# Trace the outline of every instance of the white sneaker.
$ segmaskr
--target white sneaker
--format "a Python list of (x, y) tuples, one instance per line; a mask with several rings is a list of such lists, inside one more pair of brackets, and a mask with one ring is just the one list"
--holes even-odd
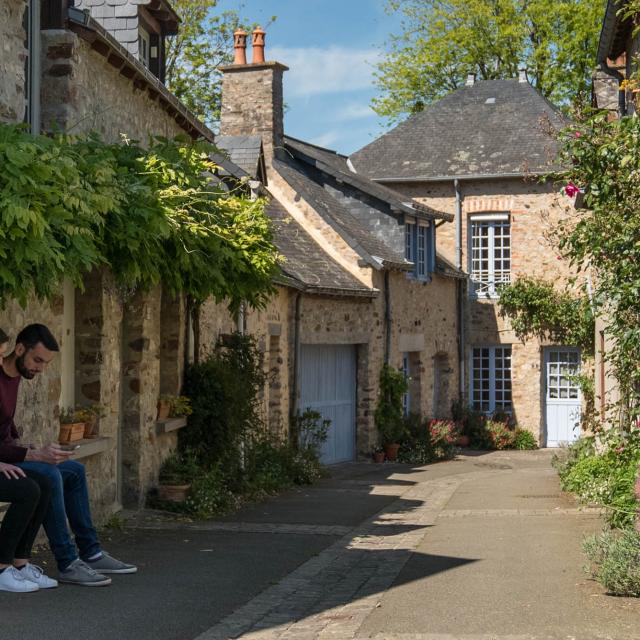
[(35, 583), (28, 580), (22, 575), (21, 571), (12, 566), (10, 566), (0, 573), (0, 590), (14, 592), (33, 592), (39, 590), (39, 586)]
[(58, 586), (57, 580), (50, 578), (44, 574), (42, 569), (39, 566), (29, 563), (19, 570), (23, 577), (27, 580), (38, 585), (39, 589), (47, 589), (54, 588)]

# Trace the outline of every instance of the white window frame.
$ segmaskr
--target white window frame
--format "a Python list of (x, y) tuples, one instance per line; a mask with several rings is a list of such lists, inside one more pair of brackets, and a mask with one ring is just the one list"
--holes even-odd
[[(471, 285), (469, 290), (472, 297), (499, 298), (498, 290), (500, 285), (507, 284), (511, 281), (511, 221), (508, 213), (490, 213), (470, 216), (469, 221), (468, 247), (469, 263), (469, 270)], [(486, 235), (477, 233), (478, 229), (486, 229)], [(486, 247), (480, 246), (482, 239), (486, 239)], [(486, 269), (482, 269), (482, 263), (486, 261)], [(486, 250), (486, 259), (483, 254)]]
[(25, 10), (25, 33), (26, 37), (25, 46), (26, 51), (25, 68), (25, 104), (24, 121), (28, 124), (33, 135), (39, 134), (41, 129), (40, 90), (41, 65), (40, 60), (41, 53), (40, 35), (40, 2), (36, 0), (29, 0)]
[(140, 62), (148, 69), (150, 68), (151, 52), (151, 37), (149, 32), (139, 24), (138, 31), (138, 57)]
[[(471, 407), (488, 415), (497, 410), (510, 414), (513, 410), (512, 387), (512, 345), (499, 345), (493, 346), (481, 345), (472, 347), (470, 355), (469, 396), (469, 403)], [(486, 390), (487, 394), (486, 408), (482, 395)], [(475, 366), (480, 359), (480, 368)], [(476, 401), (476, 394), (479, 394), (479, 402)], [(482, 360), (487, 360), (485, 368)], [(482, 375), (483, 370), (487, 372), (486, 376)], [(477, 369), (481, 374), (476, 376)], [(508, 366), (504, 365), (508, 362)]]

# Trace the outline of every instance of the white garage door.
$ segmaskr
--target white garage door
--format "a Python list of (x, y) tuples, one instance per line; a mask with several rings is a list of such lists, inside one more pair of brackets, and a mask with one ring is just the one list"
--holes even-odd
[(326, 419), (332, 420), (327, 439), (323, 446), (321, 459), (323, 463), (328, 464), (355, 460), (356, 356), (355, 345), (302, 345), (300, 357), (300, 400), (299, 407), (301, 412), (308, 408), (318, 411)]

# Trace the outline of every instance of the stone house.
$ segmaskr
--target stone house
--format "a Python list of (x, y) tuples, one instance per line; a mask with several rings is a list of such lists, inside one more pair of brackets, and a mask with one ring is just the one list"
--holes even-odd
[[(281, 308), (246, 314), (246, 329), (259, 336), (266, 326), (270, 334), (262, 337), (268, 362), (287, 361), (280, 372), (288, 389), (278, 418), (284, 421), (287, 415), (311, 406), (333, 421), (323, 455), (325, 462), (337, 462), (365, 455), (379, 442), (373, 421), (380, 369), (385, 361), (404, 370), (410, 381), (410, 390), (405, 400), (407, 412), (446, 416), (456, 395), (458, 347), (454, 292), (465, 283), (462, 274), (436, 254), (436, 225), (451, 218), (349, 171), (346, 157), (284, 135), (282, 77), (287, 68), (280, 63), (264, 61), (264, 34), (259, 32), (257, 57), (254, 31), (254, 61), (246, 63), (244, 33), (236, 34), (236, 62), (224, 68), (221, 130), (216, 142), (229, 153), (229, 157), (257, 178), (261, 175), (273, 200), (268, 210), (276, 227), (276, 244), (286, 257), (282, 267), (286, 281), (281, 281), (277, 298)], [(408, 260), (405, 254), (405, 235), (415, 237), (416, 254)], [(274, 421), (273, 408), (269, 399), (270, 421)], [(208, 327), (209, 336), (221, 327)]]
[(464, 350), (460, 361), (459, 393), (475, 408), (489, 414), (496, 411), (511, 413), (521, 426), (530, 430), (542, 446), (553, 446), (578, 438), (581, 392), (568, 376), (580, 367), (581, 353), (572, 345), (559, 345), (530, 340), (521, 343), (498, 311), (498, 286), (522, 276), (534, 276), (561, 283), (571, 275), (569, 266), (559, 258), (553, 242), (553, 226), (565, 216), (571, 203), (543, 177), (551, 168), (557, 150), (552, 132), (565, 124), (559, 112), (530, 85), (523, 70), (517, 80), (476, 81), (471, 74), (465, 86), (426, 108), (349, 157), (349, 167), (357, 174), (391, 188), (435, 210), (451, 214), (455, 219), (438, 227), (438, 249), (451, 263), (468, 274), (468, 290), (457, 297)]

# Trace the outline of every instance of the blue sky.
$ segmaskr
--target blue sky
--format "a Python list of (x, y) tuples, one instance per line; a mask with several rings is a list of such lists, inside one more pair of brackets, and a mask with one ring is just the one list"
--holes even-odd
[(277, 20), (267, 28), (266, 58), (284, 63), (291, 69), (285, 73), (285, 131), (290, 135), (349, 154), (367, 144), (386, 130), (386, 125), (369, 107), (371, 99), (376, 93), (373, 83), (373, 65), (380, 56), (389, 34), (399, 31), (400, 16), (389, 16), (384, 12), (385, 0), (219, 0), (219, 9), (237, 9), (248, 21), (266, 24), (274, 14)]

